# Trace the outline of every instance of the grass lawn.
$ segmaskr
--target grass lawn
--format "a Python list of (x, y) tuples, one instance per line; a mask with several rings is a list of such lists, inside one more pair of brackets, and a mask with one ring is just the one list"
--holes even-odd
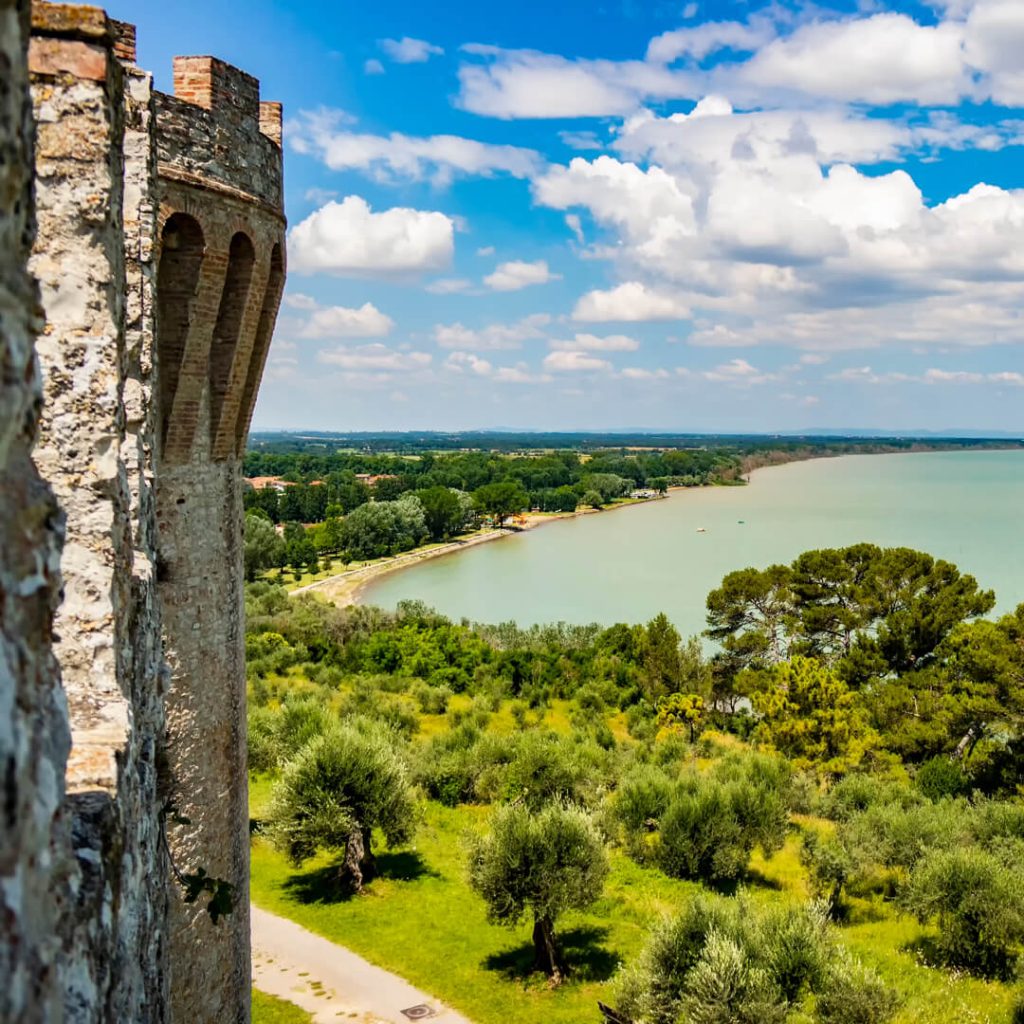
[[(610, 852), (612, 868), (603, 898), (588, 912), (568, 914), (557, 925), (573, 975), (559, 990), (549, 990), (541, 977), (527, 974), (532, 956), (528, 921), (513, 930), (487, 923), (482, 902), (470, 891), (465, 880), (464, 835), (485, 826), (489, 808), (465, 806), (452, 810), (429, 801), (413, 848), (380, 855), (381, 873), (358, 898), (338, 898), (332, 889), (333, 859), (324, 855), (296, 870), (262, 838), (253, 840), (252, 901), (347, 947), (458, 1008), (478, 1024), (583, 1024), (598, 1021), (597, 999), (610, 1000), (609, 980), (618, 965), (638, 954), (650, 924), (700, 890), (699, 884), (670, 879), (657, 870), (639, 867), (615, 849)], [(1012, 999), (1010, 988), (921, 966), (912, 950), (924, 932), (911, 918), (897, 917), (889, 905), (857, 902), (843, 938), (854, 952), (878, 968), (904, 998), (897, 1024), (1009, 1024)], [(799, 860), (799, 840), (794, 834), (780, 853), (768, 861), (756, 855), (751, 864), (750, 892), (756, 900), (805, 898), (807, 881)], [(270, 792), (268, 780), (255, 780), (250, 793), (256, 817)]]
[(289, 1002), (262, 992), (254, 988), (252, 992), (252, 1024), (311, 1024), (313, 1017), (303, 1009)]

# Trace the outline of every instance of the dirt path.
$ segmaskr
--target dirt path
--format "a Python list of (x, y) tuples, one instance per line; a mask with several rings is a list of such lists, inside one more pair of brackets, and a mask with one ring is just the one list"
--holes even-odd
[(251, 910), (253, 985), (264, 992), (292, 1002), (313, 1015), (316, 1024), (337, 1024), (340, 1020), (357, 1021), (363, 1024), (409, 1024), (409, 1020), (429, 1020), (437, 1024), (472, 1024), (468, 1019), (384, 969), (376, 967), (350, 951), (308, 931), (295, 923), (253, 906)]

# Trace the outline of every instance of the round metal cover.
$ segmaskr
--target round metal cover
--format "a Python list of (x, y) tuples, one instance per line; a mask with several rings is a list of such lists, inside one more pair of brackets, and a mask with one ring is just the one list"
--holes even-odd
[(436, 1016), (435, 1011), (431, 1007), (426, 1004), (420, 1004), (406, 1009), (400, 1010), (402, 1014), (411, 1020), (422, 1020), (434, 1017)]

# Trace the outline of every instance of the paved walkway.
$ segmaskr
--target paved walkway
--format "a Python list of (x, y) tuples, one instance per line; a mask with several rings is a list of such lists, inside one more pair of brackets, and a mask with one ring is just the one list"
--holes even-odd
[(308, 931), (295, 923), (253, 906), (251, 910), (253, 985), (262, 991), (294, 1003), (312, 1014), (316, 1024), (338, 1024), (339, 1020), (357, 1021), (363, 1024), (409, 1024), (409, 1020), (429, 1020), (435, 1024), (472, 1024), (469, 1020), (391, 973), (373, 965), (350, 951)]

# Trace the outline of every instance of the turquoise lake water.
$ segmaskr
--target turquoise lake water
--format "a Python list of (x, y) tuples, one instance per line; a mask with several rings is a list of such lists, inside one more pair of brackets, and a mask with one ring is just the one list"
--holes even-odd
[(557, 522), (383, 577), (363, 590), (361, 602), (389, 607), (406, 598), (418, 598), (449, 616), (487, 622), (638, 622), (664, 610), (686, 636), (704, 629), (706, 594), (732, 569), (790, 561), (803, 550), (869, 541), (885, 546), (911, 546), (951, 561), (997, 593), (997, 611), (1010, 610), (1024, 599), (1024, 450), (855, 456), (810, 461), (757, 471), (748, 487), (706, 488), (675, 492), (665, 501)]

